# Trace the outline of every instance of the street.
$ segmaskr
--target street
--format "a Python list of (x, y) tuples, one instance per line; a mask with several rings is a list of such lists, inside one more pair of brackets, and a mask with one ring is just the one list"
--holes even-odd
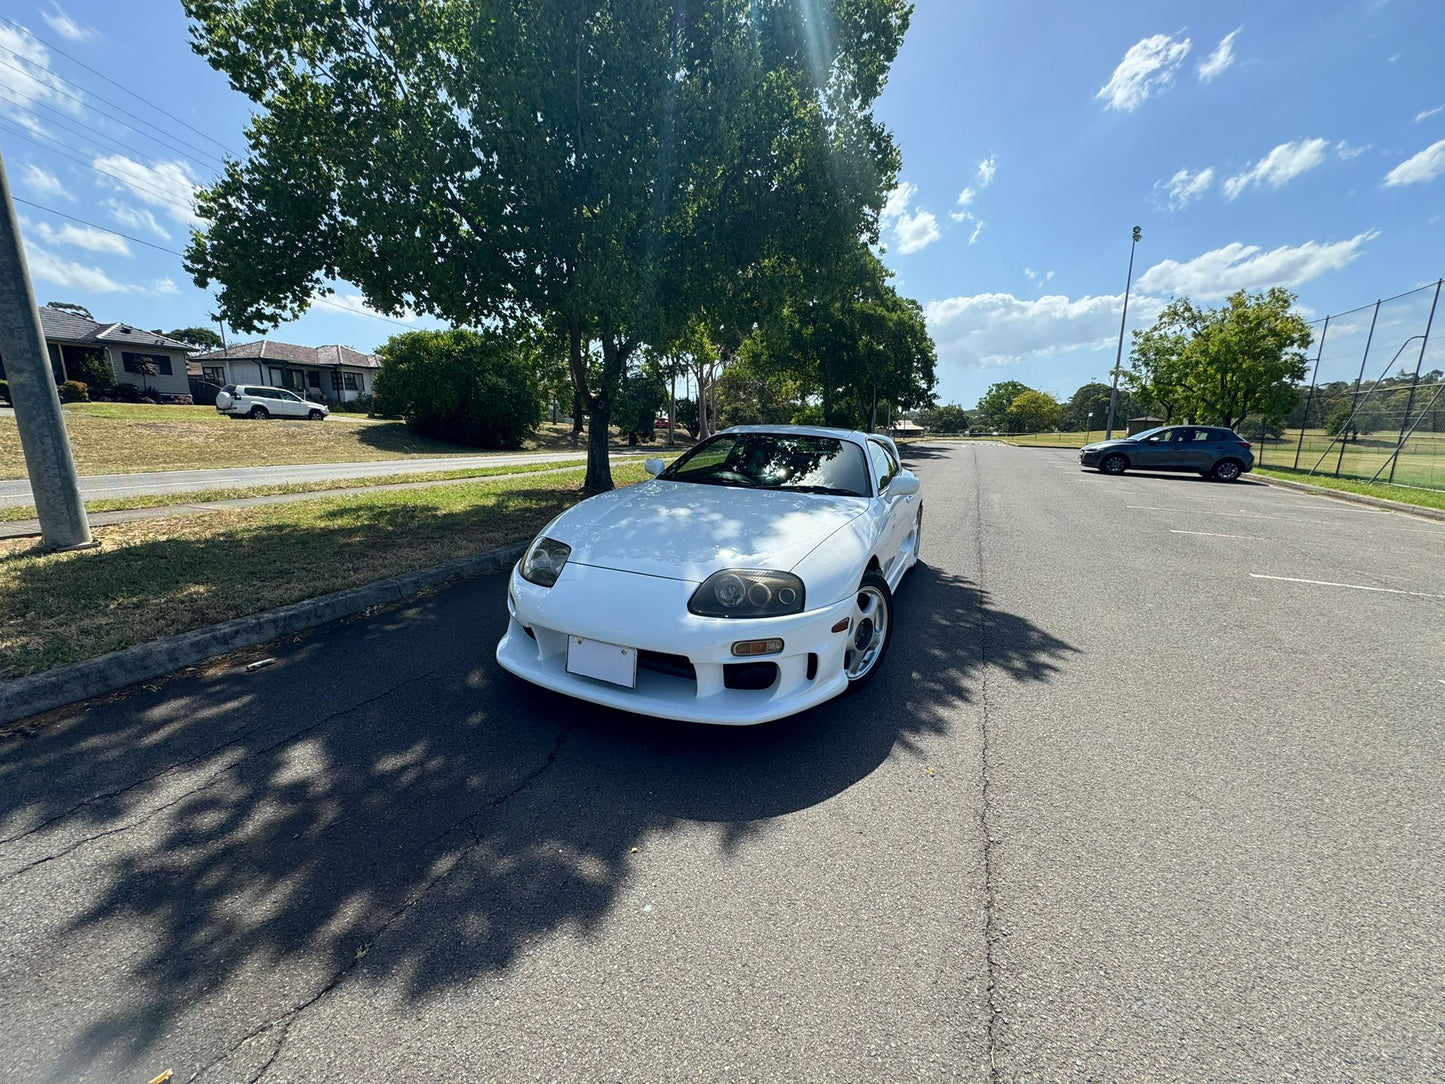
[(890, 653), (871, 687), (795, 718), (753, 729), (711, 729), (652, 721), (576, 703), (510, 678), (491, 657), (506, 620), (504, 576), (487, 577), (58, 716), (0, 747), (0, 1076), (18, 1081), (144, 1082), (170, 1068), (176, 1081), (976, 1081), (980, 1082), (1437, 1081), (1445, 1077), (1445, 524), (1268, 487), (1179, 476), (1083, 473), (1072, 451), (940, 443), (908, 447), (904, 460), (923, 480), (923, 560), (898, 591)]

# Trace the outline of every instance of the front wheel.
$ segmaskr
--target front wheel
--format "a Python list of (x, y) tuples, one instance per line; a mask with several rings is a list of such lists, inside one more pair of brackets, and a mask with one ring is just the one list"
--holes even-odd
[(259, 420), (269, 418), (269, 411), (262, 406), (256, 405), (251, 408), (248, 415), (251, 419)]
[(318, 421), (324, 418), (322, 411), (314, 409), (308, 413), (308, 419), (314, 421)]
[(1125, 456), (1119, 453), (1107, 455), (1100, 463), (1098, 468), (1102, 473), (1117, 475), (1124, 473), (1128, 466), (1128, 461)]
[(892, 609), (892, 595), (886, 580), (878, 573), (870, 570), (863, 577), (858, 588), (848, 634), (849, 639), (844, 656), (844, 668), (850, 692), (864, 687), (876, 674), (886, 653), (890, 641)]
[(1215, 480), (1225, 482), (1232, 482), (1238, 479), (1242, 473), (1242, 466), (1237, 460), (1227, 459), (1217, 463), (1211, 471), (1211, 475)]

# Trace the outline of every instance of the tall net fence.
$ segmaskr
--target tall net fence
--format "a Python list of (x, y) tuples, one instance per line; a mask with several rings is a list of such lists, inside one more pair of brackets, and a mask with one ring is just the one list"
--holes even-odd
[(1445, 306), (1439, 283), (1312, 322), (1315, 335), (1309, 384), (1300, 388), (1299, 401), (1281, 432), (1254, 434), (1260, 466), (1298, 469), (1307, 473), (1445, 490)]

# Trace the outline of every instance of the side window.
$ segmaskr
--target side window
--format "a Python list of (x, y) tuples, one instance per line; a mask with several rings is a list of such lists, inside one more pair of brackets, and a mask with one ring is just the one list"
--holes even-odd
[(1223, 435), (1222, 431), (1206, 429), (1194, 429), (1193, 440), (1197, 442), (1207, 442), (1216, 441), (1222, 439)]
[(893, 462), (886, 448), (877, 442), (869, 441), (868, 445), (878, 491), (881, 495), (891, 481), (896, 471), (896, 466)]

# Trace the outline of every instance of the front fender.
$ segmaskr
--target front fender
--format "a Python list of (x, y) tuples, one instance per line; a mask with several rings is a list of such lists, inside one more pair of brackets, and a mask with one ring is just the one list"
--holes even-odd
[(806, 587), (806, 604), (810, 610), (822, 608), (839, 602), (856, 592), (863, 573), (878, 544), (873, 516), (865, 514), (856, 518), (827, 538), (791, 570), (803, 580)]

